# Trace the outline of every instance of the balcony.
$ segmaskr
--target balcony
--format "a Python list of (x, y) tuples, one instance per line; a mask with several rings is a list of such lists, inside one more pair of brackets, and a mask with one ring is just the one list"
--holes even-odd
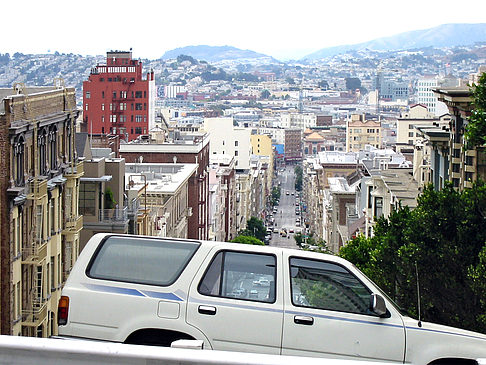
[(75, 233), (80, 232), (83, 227), (83, 217), (84, 216), (80, 215), (76, 217), (67, 218), (65, 228), (63, 231), (64, 234), (69, 233)]
[(35, 299), (31, 309), (27, 309), (22, 311), (22, 325), (24, 326), (33, 327), (37, 328), (40, 324), (47, 320), (47, 300), (39, 299)]
[(27, 188), (27, 199), (32, 200), (40, 199), (41, 198), (47, 195), (47, 180), (45, 179), (42, 180), (37, 178), (28, 182), (26, 186)]
[(84, 175), (84, 165), (83, 160), (79, 162), (74, 164), (73, 166), (69, 165), (64, 171), (64, 177), (69, 178), (79, 178)]
[(31, 247), (26, 247), (22, 248), (22, 264), (38, 264), (47, 257), (47, 241), (33, 243)]
[(99, 222), (106, 223), (123, 222), (127, 220), (128, 220), (128, 207), (126, 207), (122, 209), (100, 209), (99, 212)]

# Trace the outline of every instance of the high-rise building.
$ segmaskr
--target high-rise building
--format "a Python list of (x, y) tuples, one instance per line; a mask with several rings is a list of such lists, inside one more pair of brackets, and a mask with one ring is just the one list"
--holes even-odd
[(156, 95), (154, 71), (148, 72), (144, 80), (142, 76), (142, 62), (132, 59), (132, 52), (116, 51), (109, 51), (107, 55), (106, 64), (98, 65), (92, 68), (91, 73), (87, 81), (83, 81), (83, 131), (93, 134), (110, 134), (119, 135), (121, 139), (129, 141), (135, 139), (139, 136), (148, 134), (149, 130), (155, 126), (155, 99)]

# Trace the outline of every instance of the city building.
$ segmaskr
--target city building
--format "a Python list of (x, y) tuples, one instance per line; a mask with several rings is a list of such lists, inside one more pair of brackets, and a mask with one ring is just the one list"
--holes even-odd
[(129, 231), (129, 223), (128, 208), (125, 204), (124, 198), (125, 190), (124, 182), (125, 174), (125, 159), (116, 157), (114, 152), (109, 148), (90, 148), (91, 142), (87, 133), (76, 133), (76, 148), (79, 158), (83, 160), (84, 166), (84, 176), (80, 178), (79, 197), (79, 211), (83, 216), (83, 228), (80, 235), (80, 252), (89, 239), (95, 234), (100, 232), (125, 233), (136, 233)]
[(153, 236), (181, 238), (188, 238), (190, 210), (192, 209), (189, 205), (189, 186), (191, 177), (197, 172), (198, 165), (194, 163), (183, 164), (179, 163), (127, 163), (125, 173), (125, 189), (127, 196), (127, 207), (133, 218), (134, 234), (139, 234)]
[(452, 181), (454, 187), (461, 189), (472, 187), (473, 182), (479, 179), (486, 180), (486, 153), (483, 146), (471, 148), (466, 148), (464, 137), (464, 128), (468, 118), (473, 108), (471, 94), (469, 87), (457, 87), (455, 88), (441, 88), (433, 89), (439, 101), (445, 103), (451, 112), (452, 119), (450, 133), (448, 160), (449, 164), (448, 168), (449, 174), (449, 180)]
[(317, 155), (317, 153), (326, 150), (325, 144), (326, 140), (316, 131), (307, 130), (304, 134), (303, 145), (303, 155)]
[(302, 135), (303, 131), (300, 129), (294, 128), (285, 129), (285, 137), (284, 146), (285, 150), (284, 157), (285, 163), (294, 163), (302, 161)]
[(417, 103), (425, 105), (430, 113), (439, 116), (448, 113), (448, 109), (443, 103), (439, 101), (433, 90), (437, 88), (445, 88), (461, 86), (461, 80), (450, 75), (445, 76), (433, 75), (427, 75), (417, 80)]
[(75, 121), (79, 112), (76, 108), (75, 89), (62, 87), (39, 87), (31, 88), (17, 83), (14, 89), (0, 89), (0, 136), (2, 156), (0, 160), (2, 175), (0, 179), (0, 218), (1, 226), (0, 273), (1, 277), (0, 304), (1, 334), (46, 337), (57, 334), (57, 307), (62, 287), (79, 253), (80, 232), (83, 226), (83, 218), (78, 209), (80, 179), (83, 175), (83, 162), (78, 159), (75, 147)]
[(206, 133), (181, 133), (177, 131), (171, 134), (167, 139), (163, 131), (159, 130), (156, 132), (151, 132), (147, 138), (140, 138), (129, 143), (120, 145), (120, 157), (123, 157), (127, 163), (177, 163), (188, 164), (195, 163), (199, 166), (189, 180), (189, 205), (190, 209), (187, 212), (189, 220), (188, 223), (188, 238), (197, 239), (208, 239), (209, 229), (209, 177), (208, 173), (209, 161), (209, 135)]
[(92, 68), (88, 80), (83, 82), (83, 131), (92, 134), (111, 134), (118, 135), (122, 140), (131, 141), (141, 135), (146, 135), (155, 125), (155, 101), (156, 93), (154, 71), (148, 72), (144, 80), (142, 73), (142, 61), (132, 59), (132, 52), (116, 51), (107, 52), (106, 64), (99, 64)]
[(272, 145), (272, 139), (267, 135), (251, 135), (250, 138), (253, 154), (257, 156), (261, 156), (265, 157), (268, 164), (268, 172), (270, 173), (270, 177), (267, 181), (266, 189), (268, 195), (272, 188), (272, 180), (271, 176), (273, 176), (275, 162), (274, 159), (274, 149)]
[(250, 139), (251, 131), (249, 128), (235, 127), (233, 122), (233, 118), (204, 118), (204, 130), (209, 133), (210, 143), (210, 153), (213, 155), (226, 154), (235, 157), (235, 168), (238, 170), (245, 170), (250, 168), (250, 157), (252, 152)]
[(365, 150), (367, 144), (377, 148), (381, 148), (383, 143), (383, 139), (382, 126), (380, 121), (369, 120), (365, 120), (365, 114), (353, 114), (347, 123), (346, 136), (346, 152), (358, 152), (361, 150)]
[(227, 155), (210, 155), (210, 168), (209, 172), (210, 194), (209, 214), (210, 218), (210, 230), (209, 239), (219, 241), (229, 241), (236, 237), (236, 219), (237, 215), (236, 196), (236, 176), (234, 166), (234, 157)]
[(448, 113), (438, 117), (428, 111), (427, 106), (420, 104), (416, 104), (411, 106), (409, 111), (401, 114), (397, 121), (396, 143), (398, 144), (411, 146), (415, 145), (420, 137), (420, 135), (415, 127), (418, 126), (432, 126), (435, 124), (448, 125), (451, 119), (450, 115)]

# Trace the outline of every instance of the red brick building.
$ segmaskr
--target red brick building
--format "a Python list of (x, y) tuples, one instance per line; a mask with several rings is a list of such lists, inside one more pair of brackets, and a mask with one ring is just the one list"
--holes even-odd
[(141, 135), (146, 135), (155, 124), (155, 108), (154, 110), (156, 92), (154, 75), (153, 71), (148, 72), (144, 80), (142, 76), (142, 62), (132, 59), (132, 52), (110, 51), (107, 55), (106, 64), (98, 65), (92, 68), (91, 73), (87, 81), (83, 81), (83, 131), (93, 134), (111, 134), (118, 135), (122, 139), (129, 141), (135, 139)]

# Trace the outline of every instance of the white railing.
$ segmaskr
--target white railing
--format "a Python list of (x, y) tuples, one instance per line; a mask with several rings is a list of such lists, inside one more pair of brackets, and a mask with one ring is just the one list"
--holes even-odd
[(288, 365), (301, 364), (312, 365), (316, 364), (335, 365), (381, 365), (385, 363), (349, 360), (342, 360), (274, 355), (189, 349), (185, 348), (171, 348), (131, 345), (97, 341), (76, 340), (9, 336), (2, 335), (0, 339), (0, 364), (40, 365), (69, 364), (81, 365), (86, 364), (140, 364), (163, 365), (171, 364), (186, 365), (193, 364), (274, 365), (279, 364)]

